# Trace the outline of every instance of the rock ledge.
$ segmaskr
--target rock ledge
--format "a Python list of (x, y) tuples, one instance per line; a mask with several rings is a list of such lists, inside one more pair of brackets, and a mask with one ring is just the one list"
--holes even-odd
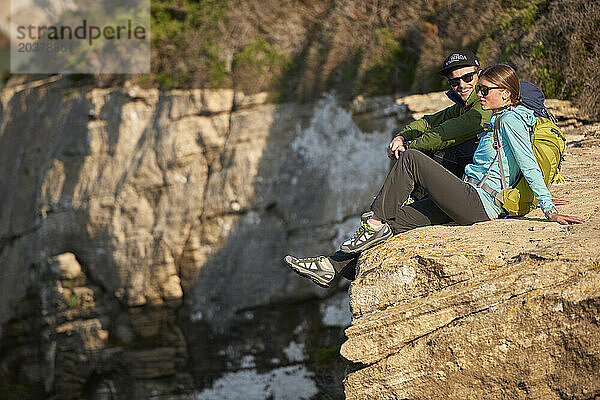
[(578, 215), (586, 219), (586, 224), (567, 227), (545, 221), (541, 212), (536, 210), (524, 218), (492, 221), (468, 227), (450, 226), (421, 228), (399, 236), (368, 252), (361, 260), (357, 277), (351, 287), (351, 306), (354, 318), (340, 353), (356, 365), (345, 381), (346, 399), (505, 399), (591, 399), (600, 394), (600, 345), (596, 339), (600, 333), (600, 200), (597, 195), (600, 188), (600, 174), (596, 166), (600, 161), (597, 149), (587, 148), (585, 139), (582, 148), (569, 148), (563, 169), (568, 183), (550, 188), (554, 197), (570, 200), (571, 204), (560, 208), (561, 213)]

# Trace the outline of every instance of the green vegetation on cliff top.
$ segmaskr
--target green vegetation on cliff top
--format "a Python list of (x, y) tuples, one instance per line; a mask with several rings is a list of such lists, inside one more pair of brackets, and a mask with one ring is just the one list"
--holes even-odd
[[(468, 0), (459, 2), (416, 0), (341, 3), (333, 0), (286, 1), (270, 0), (152, 0), (151, 5), (152, 74), (137, 76), (137, 82), (146, 87), (157, 87), (163, 90), (193, 88), (234, 88), (247, 94), (268, 91), (274, 101), (311, 101), (325, 92), (336, 92), (340, 97), (350, 99), (360, 95), (370, 96), (387, 94), (416, 93), (447, 89), (447, 84), (437, 73), (440, 63), (447, 54), (462, 47), (476, 50), (484, 66), (501, 61), (515, 66), (521, 77), (540, 85), (549, 98), (571, 99), (592, 117), (600, 117), (600, 87), (595, 70), (600, 61), (600, 3), (583, 0)], [(119, 78), (98, 77), (105, 85)]]

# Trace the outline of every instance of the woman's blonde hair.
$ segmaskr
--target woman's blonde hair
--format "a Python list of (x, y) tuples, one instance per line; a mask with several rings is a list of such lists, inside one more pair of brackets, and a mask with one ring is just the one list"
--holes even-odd
[(521, 104), (522, 100), (520, 86), (520, 81), (515, 71), (511, 66), (504, 64), (498, 64), (484, 68), (481, 73), (479, 79), (485, 78), (492, 83), (500, 87), (507, 89), (510, 93), (511, 105), (515, 106)]

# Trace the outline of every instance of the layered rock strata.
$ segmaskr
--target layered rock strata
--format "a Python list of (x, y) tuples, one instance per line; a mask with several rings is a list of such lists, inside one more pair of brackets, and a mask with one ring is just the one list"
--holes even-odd
[[(393, 97), (366, 99), (342, 106), (331, 96), (313, 104), (268, 104), (264, 94), (248, 96), (232, 90), (197, 90), (162, 92), (129, 86), (101, 88), (75, 86), (70, 79), (57, 76), (34, 81), (10, 81), (1, 91), (0, 144), (0, 340), (0, 391), (24, 398), (50, 395), (67, 398), (113, 395), (146, 398), (153, 395), (233, 398), (241, 386), (255, 398), (280, 397), (289, 385), (293, 398), (306, 398), (329, 391), (340, 392), (344, 365), (335, 357), (349, 319), (346, 295), (320, 289), (290, 273), (280, 262), (285, 253), (311, 254), (331, 251), (348, 218), (362, 212), (385, 173), (388, 161), (382, 154), (392, 129), (408, 118), (406, 106), (395, 104)], [(383, 157), (370, 157), (377, 150)]]

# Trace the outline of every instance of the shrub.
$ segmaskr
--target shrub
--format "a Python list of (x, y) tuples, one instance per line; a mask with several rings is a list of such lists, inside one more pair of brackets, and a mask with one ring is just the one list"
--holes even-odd
[(232, 72), (234, 88), (239, 89), (246, 93), (254, 93), (266, 90), (273, 89), (273, 85), (277, 78), (290, 67), (291, 61), (289, 57), (278, 49), (276, 45), (269, 43), (265, 38), (260, 37), (243, 47), (233, 58)]
[(583, 0), (563, 0), (552, 3), (545, 23), (539, 24), (535, 33), (540, 40), (532, 46), (531, 55), (532, 72), (535, 79), (550, 97), (573, 99), (578, 106), (591, 117), (600, 118), (600, 83), (597, 79), (597, 67), (600, 63), (600, 3)]
[(194, 1), (158, 0), (151, 3), (152, 31), (152, 72), (157, 82), (162, 89), (168, 89), (194, 86), (199, 87), (225, 87), (229, 85), (225, 62), (222, 58), (221, 51), (218, 41), (222, 36), (220, 25), (226, 23), (226, 14), (228, 7), (228, 0), (204, 0)]
[(600, 56), (600, 3), (586, 0), (470, 0), (447, 2), (425, 0), (364, 2), (309, 1), (303, 2), (280, 2), (276, 0), (158, 0), (152, 2), (152, 55), (153, 75), (145, 79), (146, 84), (157, 84), (163, 88), (186, 87), (232, 87), (248, 92), (270, 90), (278, 99), (304, 101), (316, 98), (324, 91), (335, 91), (342, 97), (447, 89), (446, 83), (437, 74), (441, 62), (452, 51), (462, 48), (475, 49), (484, 65), (505, 61), (515, 66), (521, 77), (540, 85), (549, 97), (572, 99), (592, 115), (599, 116), (597, 85), (592, 77)]

